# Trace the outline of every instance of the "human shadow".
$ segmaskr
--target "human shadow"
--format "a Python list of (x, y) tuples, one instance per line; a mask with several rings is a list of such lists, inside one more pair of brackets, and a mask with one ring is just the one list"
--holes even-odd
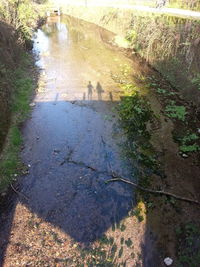
[[(3, 225), (2, 229), (4, 242), (1, 247), (1, 263), (3, 266), (3, 260), (10, 238), (10, 233), (12, 229), (14, 216), (21, 216), (15, 211), (18, 204), (24, 205), (32, 214), (36, 214), (44, 222), (48, 222), (54, 227), (58, 228), (71, 237), (75, 242), (79, 242), (85, 246), (89, 246), (104, 235), (106, 231), (114, 225), (119, 225), (121, 221), (126, 217), (133, 206), (133, 193), (130, 187), (126, 184), (112, 183), (106, 184), (106, 181), (112, 178), (112, 169), (123, 175), (123, 168), (127, 173), (126, 163), (120, 162), (118, 153), (112, 146), (112, 141), (107, 140), (104, 136), (104, 129), (101, 125), (109, 124), (112, 122), (102, 120), (98, 113), (91, 108), (82, 108), (88, 105), (88, 100), (78, 102), (62, 101), (57, 101), (56, 106), (53, 102), (40, 102), (39, 105), (45, 115), (40, 118), (39, 124), (37, 129), (32, 128), (34, 122), (30, 121), (23, 131), (26, 140), (33, 148), (34, 152), (29, 150), (29, 146), (22, 151), (22, 157), (27, 165), (31, 160), (31, 167), (28, 174), (22, 178), (17, 188), (18, 193), (12, 204), (13, 208), (9, 210), (7, 215), (0, 216), (0, 220)], [(74, 140), (78, 140), (80, 133), (87, 129), (89, 116), (94, 116), (90, 123), (90, 128), (94, 130), (89, 132), (82, 138), (78, 148), (73, 146)], [(115, 104), (108, 101), (101, 101), (102, 110), (111, 109), (109, 108)], [(74, 119), (74, 109), (75, 107), (78, 115), (81, 111), (81, 116), (76, 117), (77, 122)], [(98, 101), (92, 101), (92, 105), (99, 107)], [(66, 109), (68, 114), (66, 120), (59, 120), (58, 118), (66, 117)], [(36, 134), (35, 130), (40, 137), (39, 141), (34, 138)], [(63, 135), (69, 141), (62, 143)], [(32, 143), (29, 143), (29, 137), (32, 137)], [(69, 135), (65, 133), (68, 127)], [(79, 124), (79, 131), (75, 130)], [(31, 136), (28, 132), (31, 127)], [(97, 126), (99, 129), (97, 134), (96, 130)], [(124, 164), (124, 168), (119, 165)]]
[(97, 82), (96, 89), (98, 97), (98, 100), (101, 101), (102, 99), (102, 94), (104, 91), (100, 83), (101, 82)]
[(93, 90), (94, 88), (92, 84), (91, 85), (91, 81), (90, 80), (87, 86), (88, 92), (88, 100), (92, 100)]
[(109, 92), (109, 97), (111, 102), (113, 102), (113, 96), (112, 92)]

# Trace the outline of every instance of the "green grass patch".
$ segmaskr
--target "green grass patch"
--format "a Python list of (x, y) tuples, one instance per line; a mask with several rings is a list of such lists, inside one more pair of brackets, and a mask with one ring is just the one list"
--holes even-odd
[(0, 159), (0, 192), (4, 191), (14, 179), (14, 174), (18, 173), (20, 168), (22, 167), (19, 158), (19, 154), (20, 148), (22, 141), (20, 132), (18, 124), (25, 120), (30, 110), (29, 103), (33, 88), (33, 82), (29, 75), (28, 78), (27, 69), (30, 66), (31, 60), (29, 56), (23, 54), (21, 63), (18, 69), (12, 74), (13, 86), (13, 92), (14, 90), (12, 105), (12, 117), (11, 126), (8, 133), (6, 143)]
[(197, 144), (197, 140), (199, 140), (199, 136), (197, 136), (197, 134), (189, 132), (186, 132), (188, 133), (184, 136), (180, 137), (174, 137), (175, 139), (179, 144), (179, 150), (183, 153), (185, 153), (196, 152), (200, 150), (200, 146)]
[(183, 106), (174, 105), (173, 103), (168, 105), (167, 105), (165, 109), (165, 111), (168, 117), (177, 119), (183, 121), (185, 121), (186, 115), (187, 115), (186, 108)]

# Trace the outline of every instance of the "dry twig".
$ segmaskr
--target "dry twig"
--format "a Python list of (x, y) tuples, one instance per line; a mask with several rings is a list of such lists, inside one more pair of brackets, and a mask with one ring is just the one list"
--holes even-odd
[(16, 190), (12, 184), (11, 182), (10, 185), (13, 191), (20, 196), (21, 196), (27, 200), (29, 200), (28, 197), (27, 197), (22, 193)]
[[(182, 197), (172, 193), (163, 191), (159, 191), (151, 189), (145, 188), (142, 187), (137, 184), (125, 179), (117, 177), (118, 178), (114, 178), (106, 181), (106, 183), (113, 182), (117, 182), (117, 181), (129, 184), (133, 186), (142, 191), (147, 192), (154, 194), (157, 194), (169, 196), (174, 198), (180, 200), (188, 202), (198, 204), (196, 205), (200, 205), (200, 202), (194, 199), (190, 199), (185, 197)], [(116, 177), (115, 175), (112, 177)]]

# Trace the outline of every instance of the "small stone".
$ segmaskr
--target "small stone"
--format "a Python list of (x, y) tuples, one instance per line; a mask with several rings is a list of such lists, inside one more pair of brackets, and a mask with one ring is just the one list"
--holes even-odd
[(17, 174), (14, 174), (14, 177), (17, 177)]
[(173, 262), (174, 261), (170, 258), (168, 257), (164, 259), (164, 262), (166, 266), (171, 266)]
[(183, 153), (182, 156), (184, 158), (188, 158), (189, 156), (187, 154)]
[(29, 169), (31, 166), (29, 163), (28, 165)]
[(56, 154), (60, 153), (60, 150), (58, 149), (54, 149), (54, 154)]
[(200, 128), (198, 128), (197, 131), (200, 135)]
[(35, 107), (36, 104), (33, 102), (34, 103), (30, 103), (29, 106), (31, 107)]
[(6, 196), (6, 193), (4, 192), (2, 193), (1, 194), (2, 197)]

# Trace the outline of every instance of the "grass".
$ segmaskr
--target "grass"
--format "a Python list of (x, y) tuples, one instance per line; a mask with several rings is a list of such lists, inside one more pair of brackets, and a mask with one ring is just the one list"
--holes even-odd
[(168, 117), (176, 119), (183, 121), (185, 121), (185, 119), (187, 114), (186, 109), (184, 106), (174, 105), (173, 103), (171, 104), (170, 104), (166, 106), (165, 111)]
[(198, 144), (194, 143), (195, 142), (199, 139), (199, 135), (198, 137), (195, 133), (189, 133), (183, 137), (178, 139), (179, 143), (180, 143), (180, 147), (179, 148), (181, 152), (187, 153), (192, 152), (196, 152), (200, 150), (200, 148)]
[(20, 134), (19, 124), (24, 121), (29, 113), (30, 109), (29, 104), (30, 99), (33, 89), (33, 82), (31, 78), (27, 76), (27, 69), (30, 65), (31, 61), (30, 57), (26, 54), (23, 53), (21, 63), (17, 70), (12, 74), (13, 85), (14, 91), (13, 97), (12, 112), (13, 114), (10, 128), (7, 136), (7, 140), (3, 151), (0, 160), (0, 192), (4, 191), (8, 188), (9, 184), (13, 182), (16, 178), (16, 175), (22, 167), (22, 165), (19, 158), (19, 154), (22, 142), (21, 133)]

